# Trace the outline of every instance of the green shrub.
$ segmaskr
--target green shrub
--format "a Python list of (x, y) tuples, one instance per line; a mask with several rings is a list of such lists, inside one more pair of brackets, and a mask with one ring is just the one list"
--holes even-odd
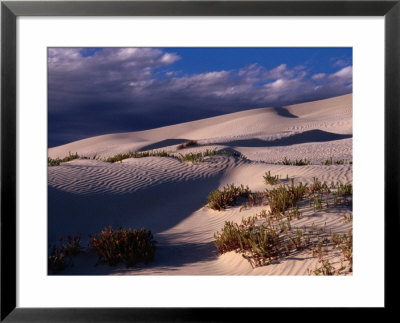
[[(322, 165), (344, 165), (348, 162), (347, 161), (346, 159), (334, 160), (333, 159), (331, 156), (328, 160), (327, 158), (326, 160), (321, 162)], [(351, 160), (350, 162), (347, 163), (352, 164)]]
[(48, 157), (48, 166), (58, 166), (63, 162), (67, 162), (72, 160), (80, 158), (79, 157), (79, 155), (77, 153), (73, 154), (72, 155), (70, 151), (69, 153), (70, 154), (62, 159), (61, 160), (58, 156), (56, 159), (51, 159), (53, 158)]
[(301, 159), (297, 160), (297, 159), (293, 161), (284, 157), (283, 161), (281, 162), (276, 163), (279, 164), (286, 165), (290, 165), (301, 166), (310, 165), (312, 164), (311, 161), (310, 161), (306, 159)]
[(224, 187), (222, 191), (217, 189), (211, 192), (208, 196), (208, 204), (210, 208), (216, 210), (220, 211), (224, 209), (228, 206), (232, 206), (236, 202), (239, 197), (247, 197), (250, 192), (248, 186), (245, 187), (242, 185), (236, 187), (233, 183)]
[(180, 160), (184, 162), (190, 162), (194, 163), (203, 161), (203, 155), (200, 151), (200, 153), (192, 153), (192, 152), (184, 155), (180, 154)]
[(164, 151), (151, 151), (149, 152), (135, 152), (121, 153), (107, 158), (103, 161), (112, 163), (119, 162), (126, 159), (130, 158), (134, 158), (155, 157), (173, 157), (175, 156), (171, 155)]
[(318, 276), (322, 274), (323, 275), (329, 275), (327, 276), (335, 275), (335, 270), (330, 263), (329, 260), (325, 260), (327, 261), (323, 261), (323, 265), (322, 266), (318, 268), (313, 271), (314, 275), (316, 275)]
[(154, 257), (156, 248), (156, 243), (150, 230), (143, 228), (139, 230), (125, 229), (113, 230), (111, 226), (103, 230), (97, 235), (93, 237), (90, 237), (90, 245), (96, 252), (100, 259), (112, 266), (122, 262), (129, 266), (133, 266), (139, 262), (143, 262), (146, 264), (152, 261)]
[(250, 225), (241, 225), (231, 222), (226, 222), (222, 231), (214, 234), (215, 244), (220, 254), (232, 251), (240, 252), (244, 258), (248, 260), (253, 267), (260, 266), (272, 260), (280, 257), (281, 253), (281, 240), (278, 232), (271, 228), (266, 226), (254, 227), (254, 221), (250, 221)]
[(332, 240), (334, 248), (338, 248), (341, 251), (344, 258), (346, 260), (349, 262), (349, 269), (351, 273), (352, 271), (353, 259), (353, 233), (351, 229), (346, 236), (346, 234), (341, 235), (333, 233), (332, 236)]
[(278, 175), (272, 176), (271, 175), (270, 171), (268, 171), (268, 173), (267, 171), (263, 177), (265, 181), (266, 184), (275, 185), (279, 182), (279, 180)]
[(271, 213), (279, 212), (284, 213), (290, 207), (294, 208), (297, 202), (302, 199), (307, 190), (307, 185), (303, 185), (301, 182), (297, 185), (294, 185), (293, 178), (291, 185), (281, 185), (278, 187), (271, 190), (267, 190), (267, 200), (270, 207)]
[(48, 166), (59, 166), (61, 164), (62, 160), (59, 158), (53, 159), (49, 157), (48, 158)]

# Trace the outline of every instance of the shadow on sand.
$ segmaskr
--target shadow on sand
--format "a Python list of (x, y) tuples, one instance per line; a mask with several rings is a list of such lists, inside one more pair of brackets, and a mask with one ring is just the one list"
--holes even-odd
[(297, 118), (299, 117), (295, 115), (288, 111), (286, 108), (282, 107), (273, 107), (274, 111), (280, 116), (290, 118)]
[(316, 129), (296, 134), (286, 137), (270, 141), (258, 139), (259, 138), (238, 140), (234, 141), (214, 143), (217, 144), (234, 146), (245, 147), (266, 147), (287, 146), (306, 143), (321, 142), (325, 142), (344, 139), (352, 138), (352, 134), (336, 134)]
[(178, 145), (185, 142), (190, 141), (186, 139), (167, 139), (148, 145), (147, 145), (141, 148), (139, 151), (145, 151), (149, 150), (158, 149), (174, 145)]

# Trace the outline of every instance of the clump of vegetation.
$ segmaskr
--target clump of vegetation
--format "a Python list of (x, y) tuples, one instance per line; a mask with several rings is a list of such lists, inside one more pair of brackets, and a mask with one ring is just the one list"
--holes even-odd
[(171, 155), (164, 151), (148, 151), (146, 152), (134, 152), (122, 153), (112, 156), (108, 157), (103, 161), (113, 163), (117, 162), (120, 162), (125, 159), (132, 158), (156, 157), (173, 157), (175, 156)]
[(112, 266), (122, 262), (129, 266), (134, 266), (139, 262), (143, 262), (146, 264), (152, 261), (154, 257), (156, 248), (156, 243), (150, 230), (143, 228), (139, 230), (125, 229), (113, 230), (111, 226), (103, 230), (98, 234), (93, 237), (90, 237), (90, 245), (95, 251), (101, 260)]
[(267, 200), (270, 207), (271, 213), (279, 212), (284, 213), (290, 207), (294, 208), (297, 202), (302, 199), (307, 189), (307, 184), (303, 186), (302, 182), (296, 185), (295, 186), (293, 178), (291, 181), (291, 185), (281, 185), (278, 187), (271, 190), (267, 190)]
[(208, 196), (208, 204), (210, 208), (216, 210), (220, 211), (226, 208), (226, 207), (234, 205), (239, 197), (246, 197), (249, 195), (250, 191), (248, 186), (244, 187), (243, 185), (237, 186), (231, 184), (224, 187), (222, 191), (217, 189), (211, 192)]
[(270, 227), (264, 226), (255, 227), (253, 222), (250, 221), (250, 225), (241, 225), (231, 222), (226, 222), (221, 232), (214, 233), (215, 243), (218, 250), (221, 254), (231, 251), (241, 252), (244, 258), (248, 260), (253, 267), (262, 265), (274, 259), (278, 259), (280, 257), (281, 241), (278, 232)]
[(326, 160), (321, 162), (321, 165), (339, 165), (352, 164), (352, 161), (347, 161), (346, 159), (334, 160), (333, 159), (331, 156), (328, 160), (327, 158)]
[(265, 204), (267, 200), (267, 193), (265, 192), (252, 192), (248, 194), (247, 200), (242, 206), (240, 210), (245, 209), (248, 207), (259, 206), (261, 206)]
[(48, 269), (52, 274), (57, 273), (64, 270), (67, 266), (66, 262), (65, 261), (65, 257), (64, 253), (55, 246), (52, 246), (52, 248), (49, 256), (48, 257)]
[(351, 273), (352, 271), (353, 259), (353, 234), (351, 229), (346, 236), (346, 234), (342, 235), (337, 234), (333, 233), (332, 236), (332, 241), (335, 249), (336, 248), (337, 248), (341, 251), (344, 258), (346, 260), (349, 262), (350, 270)]
[[(345, 269), (352, 272), (352, 231), (347, 235), (334, 234), (326, 232), (326, 222), (323, 228), (317, 228), (314, 223), (308, 228), (301, 228), (293, 227), (291, 221), (295, 219), (299, 220), (303, 217), (299, 207), (307, 203), (298, 204), (299, 201), (309, 199), (310, 207), (314, 205), (314, 212), (323, 208), (326, 202), (327, 207), (343, 203), (347, 203), (352, 194), (352, 184), (333, 183), (329, 186), (324, 182), (320, 182), (317, 178), (313, 178), (313, 182), (309, 185), (300, 183), (295, 184), (293, 177), (289, 185), (282, 184), (264, 192), (247, 192), (247, 200), (241, 209), (251, 205), (262, 205), (266, 201), (270, 207), (269, 211), (263, 210), (258, 214), (243, 220), (240, 224), (227, 221), (221, 231), (214, 234), (216, 248), (221, 254), (231, 251), (239, 252), (254, 267), (265, 265), (276, 259), (287, 256), (302, 250), (310, 250), (313, 256), (318, 258), (321, 267), (314, 270), (309, 270), (309, 274), (322, 275), (340, 275)], [(334, 248), (341, 250), (343, 256), (340, 268), (336, 269), (329, 263), (329, 259), (324, 259), (324, 255)], [(215, 204), (215, 209), (223, 209), (222, 203), (218, 203), (221, 199), (223, 191), (214, 192), (209, 197)], [(278, 178), (267, 172), (264, 181), (270, 179), (274, 183)], [(344, 221), (352, 221), (352, 215), (345, 214)], [(343, 261), (348, 261), (348, 265), (344, 266)], [(332, 200), (337, 200), (333, 204)]]
[(189, 147), (196, 146), (198, 145), (198, 142), (194, 140), (189, 140), (191, 141), (188, 141), (184, 143), (178, 145), (176, 149), (179, 150)]
[(336, 274), (334, 269), (330, 263), (329, 260), (325, 260), (327, 261), (324, 261), (322, 266), (318, 268), (313, 271), (314, 275), (328, 275), (328, 276)]
[(59, 238), (59, 245), (53, 244), (51, 248), (50, 254), (48, 258), (48, 268), (51, 273), (55, 273), (59, 272), (63, 270), (70, 264), (72, 264), (72, 257), (79, 253), (81, 250), (80, 241), (80, 233), (76, 236), (67, 236), (65, 244), (63, 241), (63, 237), (61, 235)]
[(59, 158), (53, 159), (49, 157), (48, 158), (48, 166), (59, 166), (61, 164), (62, 160)]
[(301, 166), (310, 165), (312, 164), (311, 161), (310, 161), (306, 159), (301, 159), (297, 160), (297, 159), (293, 161), (284, 157), (283, 161), (276, 163), (279, 164), (286, 165), (290, 165)]
[[(177, 156), (170, 154), (165, 151), (154, 151), (134, 152), (130, 152), (117, 154), (104, 159), (105, 162), (115, 163), (130, 158), (158, 157), (169, 157), (174, 158), (183, 162), (190, 162), (195, 163), (204, 161), (204, 157), (220, 155), (227, 155), (241, 158), (246, 159), (244, 155), (236, 152), (230, 153), (232, 152), (212, 150), (207, 149), (205, 152), (181, 154)], [(51, 163), (58, 163), (58, 160), (52, 160)], [(187, 146), (193, 146), (193, 143)], [(50, 164), (50, 158), (49, 160), (49, 166)]]
[(265, 183), (270, 185), (274, 185), (278, 184), (279, 180), (278, 175), (272, 176), (270, 172), (269, 170), (268, 173), (267, 171), (263, 177), (265, 181)]
[(71, 161), (79, 158), (79, 154), (78, 156), (77, 152), (74, 154), (73, 154), (70, 152), (68, 153), (70, 154), (62, 159), (61, 159), (58, 157), (55, 159), (48, 157), (48, 166), (59, 166), (61, 163)]
[(204, 157), (208, 157), (212, 156), (223, 155), (242, 158), (245, 159), (247, 157), (237, 152), (230, 152), (225, 150), (221, 151), (217, 151), (216, 149), (211, 150), (207, 149), (206, 151), (197, 153), (188, 153), (184, 155), (180, 154), (179, 159), (184, 162), (189, 161), (195, 163), (204, 161)]
[(180, 160), (184, 162), (190, 162), (195, 163), (203, 161), (203, 155), (200, 151), (200, 153), (192, 153), (192, 152), (184, 155), (180, 154)]

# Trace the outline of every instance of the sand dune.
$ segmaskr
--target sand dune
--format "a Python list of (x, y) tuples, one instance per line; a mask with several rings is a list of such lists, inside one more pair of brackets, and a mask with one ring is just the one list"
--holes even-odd
[[(124, 265), (113, 267), (103, 265), (95, 266), (97, 256), (89, 252), (80, 253), (74, 260), (74, 266), (66, 269), (64, 274), (193, 275), (306, 275), (309, 269), (314, 269), (319, 262), (306, 250), (266, 266), (253, 269), (243, 257), (233, 252), (219, 255), (214, 245), (213, 233), (222, 228), (225, 221), (240, 222), (242, 218), (253, 215), (267, 207), (259, 206), (242, 210), (238, 205), (221, 212), (212, 210), (206, 207), (207, 196), (212, 190), (231, 183), (248, 185), (252, 191), (263, 191), (266, 187), (262, 177), (267, 171), (280, 176), (294, 178), (295, 182), (311, 183), (314, 177), (327, 182), (352, 183), (352, 164), (323, 166), (319, 163), (331, 157), (336, 160), (343, 159), (352, 160), (352, 94), (341, 97), (289, 106), (256, 109), (145, 131), (97, 136), (49, 149), (47, 154), (53, 158), (66, 156), (70, 152), (76, 152), (81, 156), (91, 157), (95, 155), (101, 158), (130, 151), (165, 150), (172, 154), (203, 151), (210, 149), (234, 151), (244, 154), (247, 159), (229, 156), (209, 156), (202, 162), (194, 164), (167, 157), (130, 158), (118, 163), (107, 163), (101, 160), (77, 159), (48, 169), (48, 207), (49, 243), (56, 242), (59, 236), (81, 232), (84, 245), (88, 242), (87, 236), (97, 232), (109, 225), (136, 228), (145, 227), (151, 229), (158, 243), (156, 257), (153, 263), (128, 269)], [(324, 211), (314, 212), (312, 208), (306, 209), (303, 218), (292, 223), (296, 226), (325, 225), (334, 232), (345, 233), (351, 228), (352, 223), (343, 223), (343, 214), (351, 212), (351, 207), (338, 206)], [(277, 165), (272, 163), (280, 161), (285, 157), (292, 159), (308, 158), (314, 165), (303, 166)], [(188, 140), (197, 140), (200, 145), (176, 151), (177, 145)], [(330, 256), (331, 264), (339, 263), (339, 256), (333, 252)]]

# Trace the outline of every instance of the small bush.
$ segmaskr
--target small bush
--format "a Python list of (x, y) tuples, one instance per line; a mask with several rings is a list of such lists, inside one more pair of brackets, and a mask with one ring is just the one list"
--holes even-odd
[(349, 262), (349, 269), (351, 273), (352, 271), (353, 259), (353, 234), (352, 230), (350, 230), (347, 235), (332, 234), (332, 240), (334, 247), (335, 248), (337, 248), (342, 251), (343, 258)]
[(266, 184), (275, 185), (279, 182), (278, 175), (272, 176), (269, 170), (268, 172), (266, 172), (265, 176), (263, 176), (264, 179)]
[(72, 155), (70, 151), (69, 153), (70, 154), (62, 159), (61, 159), (57, 157), (56, 159), (51, 159), (53, 158), (48, 157), (48, 166), (58, 166), (63, 162), (67, 162), (72, 160), (80, 158), (79, 157), (79, 155), (77, 153), (73, 154)]
[(318, 268), (313, 271), (314, 275), (316, 275), (318, 276), (322, 274), (323, 275), (329, 275), (327, 276), (335, 275), (335, 270), (332, 266), (328, 260), (324, 261), (322, 266)]
[[(72, 263), (72, 257), (79, 253), (81, 251), (80, 240), (80, 233), (76, 236), (66, 236), (66, 243), (63, 243), (63, 238), (61, 235), (59, 239), (60, 244), (58, 246), (54, 244), (51, 246), (51, 250), (50, 254), (48, 258), (48, 268), (51, 273), (56, 273), (61, 271), (65, 269), (68, 265)], [(67, 264), (66, 260), (67, 256), (69, 260)]]
[(254, 220), (246, 225), (241, 225), (231, 222), (226, 222), (222, 231), (214, 234), (215, 244), (220, 254), (232, 251), (240, 252), (244, 258), (248, 260), (253, 267), (260, 266), (272, 260), (280, 257), (281, 253), (281, 240), (277, 231), (269, 227), (263, 226), (255, 227)]
[(198, 145), (197, 141), (193, 140), (190, 140), (190, 141), (180, 144), (177, 146), (177, 150), (179, 150), (189, 147), (196, 146)]
[(188, 153), (184, 155), (180, 154), (180, 157), (181, 161), (186, 162), (190, 162), (194, 163), (203, 161), (203, 154), (201, 153)]
[[(328, 160), (327, 158), (326, 160), (321, 162), (321, 165), (344, 165), (348, 162), (347, 161), (346, 159), (334, 160), (333, 159), (331, 156)], [(352, 164), (351, 160), (350, 162), (347, 163)]]
[(312, 164), (311, 161), (310, 161), (306, 159), (301, 159), (297, 160), (297, 159), (293, 161), (284, 157), (283, 161), (281, 162), (276, 163), (279, 164), (286, 165), (290, 165), (301, 166), (310, 165)]
[(66, 262), (65, 261), (65, 256), (63, 252), (59, 250), (56, 246), (53, 246), (51, 252), (50, 256), (48, 258), (48, 269), (52, 274), (57, 273), (64, 270), (67, 266)]
[(303, 185), (301, 182), (297, 185), (294, 185), (293, 178), (291, 185), (281, 185), (278, 187), (271, 190), (267, 190), (267, 200), (270, 206), (271, 213), (275, 213), (277, 212), (284, 213), (290, 207), (294, 208), (297, 202), (302, 199), (307, 190), (307, 185)]
[(103, 161), (112, 163), (119, 162), (126, 159), (130, 158), (134, 158), (155, 157), (174, 157), (173, 155), (169, 155), (167, 152), (163, 151), (152, 151), (148, 152), (135, 152), (121, 153), (107, 158)]
[(113, 230), (111, 226), (103, 230), (97, 235), (93, 237), (90, 237), (90, 245), (96, 252), (100, 259), (112, 266), (122, 262), (129, 266), (133, 266), (139, 262), (143, 262), (146, 264), (152, 261), (155, 255), (156, 243), (150, 230), (143, 228), (139, 230), (125, 229)]
[(218, 151), (217, 153), (216, 149), (210, 150), (212, 149), (208, 150), (210, 149), (205, 149), (207, 150), (203, 153), (203, 157), (206, 157), (218, 155)]
[(49, 157), (48, 158), (48, 166), (59, 166), (61, 164), (62, 160), (59, 158), (53, 159)]
[(228, 206), (232, 206), (236, 202), (239, 197), (247, 197), (250, 192), (248, 186), (245, 187), (241, 185), (237, 187), (233, 184), (224, 187), (222, 191), (217, 189), (211, 192), (208, 196), (208, 204), (210, 208), (216, 210), (220, 211), (224, 209)]

